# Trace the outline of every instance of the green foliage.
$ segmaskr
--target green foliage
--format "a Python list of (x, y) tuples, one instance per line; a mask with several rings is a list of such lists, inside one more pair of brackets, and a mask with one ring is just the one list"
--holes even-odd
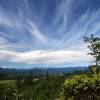
[(62, 76), (55, 76), (47, 74), (45, 76), (37, 78), (33, 77), (33, 74), (31, 73), (23, 77), (23, 75), (17, 77), (16, 80), (1, 80), (0, 83), (0, 100), (100, 100), (100, 66), (90, 66), (88, 70), (86, 71), (75, 71), (72, 73), (66, 73)]
[(100, 71), (100, 66), (98, 66), (92, 65), (94, 66), (89, 66), (88, 70), (88, 74), (98, 74)]
[[(16, 81), (15, 87), (14, 87), (7, 85), (7, 81), (5, 85), (4, 82), (1, 82), (0, 95), (1, 93), (0, 98), (0, 100), (4, 100), (5, 96), (7, 100), (54, 100), (54, 98), (59, 98), (59, 95), (61, 91), (63, 82), (64, 82), (64, 77), (58, 76), (48, 76), (48, 78), (41, 78), (36, 81), (35, 82), (33, 78), (33, 81), (32, 80), (33, 84), (31, 83), (30, 85), (30, 83), (32, 79), (32, 78), (29, 78), (27, 83), (26, 78), (24, 82), (22, 78), (22, 81), (19, 76)], [(9, 80), (8, 84), (13, 84), (10, 82)], [(30, 76), (29, 74), (28, 78)]]
[(90, 54), (95, 58), (95, 62), (97, 66), (99, 62), (100, 64), (100, 38), (96, 37), (93, 36), (95, 35), (91, 35), (91, 37), (85, 37), (84, 40), (88, 45), (88, 49), (89, 48), (91, 52), (88, 54)]
[(8, 75), (2, 72), (0, 72), (0, 80), (5, 79), (7, 76)]
[(33, 73), (32, 72), (24, 78), (24, 85), (33, 85), (33, 81), (34, 77), (33, 78)]
[(90, 77), (87, 75), (86, 74), (82, 75), (75, 75), (69, 78), (66, 78), (64, 83), (63, 86), (62, 93), (61, 91), (61, 96), (62, 100), (70, 100), (68, 99), (75, 100), (100, 100), (100, 73), (96, 74), (93, 74), (92, 77)]

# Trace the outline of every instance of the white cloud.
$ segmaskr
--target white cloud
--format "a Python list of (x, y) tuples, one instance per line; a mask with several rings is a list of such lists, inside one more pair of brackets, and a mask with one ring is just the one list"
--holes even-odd
[(25, 63), (38, 64), (59, 64), (68, 62), (72, 62), (73, 63), (82, 61), (84, 62), (88, 60), (89, 61), (90, 61), (90, 57), (86, 55), (86, 51), (74, 50), (35, 50), (27, 52), (16, 52), (0, 50), (0, 55), (1, 55), (0, 59), (6, 60), (6, 59), (12, 62), (21, 62)]
[[(21, 40), (17, 42), (13, 43), (8, 40), (4, 37), (2, 37), (4, 36), (0, 37), (0, 50), (9, 50), (13, 51), (14, 49), (14, 51), (19, 50), (24, 50), (27, 49), (25, 50), (30, 49), (32, 48), (31, 45), (31, 44), (28, 43), (23, 40)], [(3, 33), (0, 32), (1, 34), (6, 34), (2, 32)], [(9, 37), (8, 34), (7, 37)], [(12, 37), (11, 35), (10, 37)], [(6, 36), (7, 35), (5, 35), (5, 36)]]
[[(62, 33), (66, 31), (68, 24), (70, 20), (70, 17), (72, 13), (73, 9), (74, 0), (62, 0), (62, 2), (58, 3), (60, 2), (57, 2), (57, 6), (56, 10), (57, 8), (55, 16), (53, 20), (53, 23), (52, 23), (54, 27), (57, 25), (58, 26), (57, 30), (56, 29), (56, 33)], [(62, 21), (59, 26), (58, 25), (58, 24), (61, 20), (62, 20)]]
[(68, 30), (67, 28), (64, 36), (63, 34), (63, 37), (60, 41), (59, 40), (57, 44), (60, 45), (58, 44), (62, 45), (61, 44), (64, 46), (68, 45), (72, 43), (72, 44), (77, 43), (78, 43), (79, 39), (82, 43), (83, 40), (82, 40), (84, 36), (90, 35), (91, 34), (95, 34), (99, 32), (100, 32), (100, 19), (99, 21), (100, 13), (100, 9), (96, 10), (93, 11), (89, 10), (88, 10), (84, 13), (75, 21), (74, 22)]
[(30, 20), (27, 21), (28, 25), (28, 27), (27, 25), (28, 30), (32, 35), (34, 37), (40, 41), (40, 43), (45, 43), (43, 44), (47, 43), (47, 40), (45, 36), (43, 35), (35, 24), (35, 23)]
[[(78, 62), (82, 62), (89, 61), (91, 58), (85, 54), (87, 54), (87, 52), (86, 45), (84, 44), (80, 38), (87, 34), (96, 33), (100, 30), (100, 19), (99, 21), (100, 15), (100, 9), (92, 11), (90, 10), (88, 10), (84, 13), (77, 19), (72, 22), (74, 23), (70, 23), (71, 18), (70, 17), (73, 12), (73, 16), (74, 15), (73, 11), (74, 5), (73, 6), (75, 0), (61, 0), (64, 2), (59, 2), (61, 3), (57, 5), (57, 11), (53, 20), (51, 21), (53, 22), (51, 26), (46, 26), (49, 27), (49, 28), (43, 27), (45, 32), (47, 32), (46, 37), (45, 35), (40, 29), (37, 24), (35, 24), (34, 20), (39, 24), (42, 25), (46, 24), (45, 21), (45, 19), (43, 17), (46, 17), (47, 12), (45, 13), (40, 13), (41, 17), (40, 15), (41, 23), (38, 19), (34, 19), (32, 20), (32, 18), (36, 18), (36, 16), (38, 12), (36, 9), (37, 13), (35, 12), (34, 7), (31, 10), (29, 7), (28, 0), (25, 0), (25, 2), (26, 8), (20, 7), (18, 8), (19, 12), (19, 16), (17, 19), (17, 16), (10, 16), (15, 14), (6, 13), (5, 11), (0, 11), (0, 26), (11, 28), (6, 31), (12, 31), (10, 32), (14, 34), (8, 35), (8, 32), (2, 33), (3, 35), (4, 36), (0, 37), (0, 59), (3, 59), (16, 62), (20, 62), (36, 64), (42, 64), (40, 63), (47, 64), (59, 64), (67, 62), (72, 62), (70, 63)], [(61, 50), (33, 50), (35, 47), (36, 45), (37, 46), (36, 48), (42, 48), (42, 46), (53, 49), (56, 48), (56, 49), (61, 48)], [(32, 51), (26, 52), (14, 52), (13, 50), (17, 51), (18, 49), (23, 48), (23, 50), (24, 50), (31, 47)], [(17, 36), (18, 40), (17, 43), (10, 42), (4, 37), (9, 37), (13, 38), (13, 41)], [(57, 24), (57, 30), (55, 30), (55, 32), (50, 33), (49, 31), (56, 27)], [(33, 40), (31, 42), (31, 39), (29, 40), (27, 33), (32, 36)], [(71, 26), (69, 29), (67, 28), (68, 22), (69, 22)], [(51, 35), (53, 35), (55, 36), (53, 39)], [(34, 11), (34, 15), (32, 14)], [(25, 33), (23, 32), (28, 31)], [(33, 44), (30, 43), (34, 42)], [(35, 42), (36, 44), (34, 47)], [(24, 8), (25, 12), (23, 10)], [(39, 42), (40, 45), (38, 45)], [(38, 46), (42, 45), (41, 46), (41, 47)], [(45, 6), (46, 2), (44, 5)], [(67, 49), (62, 49), (65, 48)], [(60, 22), (61, 20), (61, 24)]]
[(7, 16), (2, 13), (0, 13), (0, 25), (3, 25), (9, 27), (13, 27), (13, 24), (11, 20), (10, 21), (8, 17), (7, 19)]
[(13, 30), (17, 30), (20, 29), (20, 31), (23, 27), (23, 25), (20, 20), (20, 18), (19, 20), (16, 16), (8, 14), (9, 13), (5, 14), (7, 13), (1, 9), (0, 10), (0, 26), (2, 26), (13, 29)]

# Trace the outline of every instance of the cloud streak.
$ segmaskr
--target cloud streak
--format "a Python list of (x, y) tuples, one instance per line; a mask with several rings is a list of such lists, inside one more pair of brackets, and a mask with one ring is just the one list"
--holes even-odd
[(63, 38), (56, 44), (61, 45), (62, 43), (64, 47), (65, 46), (69, 44), (69, 43), (73, 43), (71, 44), (75, 43), (76, 40), (78, 43), (79, 39), (81, 43), (84, 36), (89, 36), (91, 34), (95, 34), (99, 36), (98, 32), (100, 31), (100, 27), (99, 29), (100, 25), (100, 19), (99, 21), (100, 13), (100, 9), (99, 9), (95, 11), (86, 10), (88, 11), (85, 12), (75, 21), (74, 22), (68, 30), (66, 30), (66, 31)]
[(38, 40), (39, 40), (41, 44), (41, 41), (43, 43), (47, 43), (47, 40), (45, 36), (41, 33), (37, 27), (32, 21), (28, 20), (27, 22), (28, 24), (27, 28), (28, 30), (32, 35), (34, 37)]
[(78, 51), (72, 50), (74, 51), (70, 50), (35, 50), (28, 52), (21, 52), (23, 53), (19, 52), (15, 52), (9, 51), (0, 50), (1, 59), (0, 57), (0, 59), (8, 60), (9, 58), (9, 61), (14, 62), (19, 62), (23, 63), (21, 62), (32, 64), (59, 64), (63, 63), (62, 64), (67, 62), (71, 62), (73, 63), (81, 61), (85, 62), (86, 60), (84, 59), (86, 59), (90, 60), (89, 56), (86, 55), (86, 52), (82, 51)]

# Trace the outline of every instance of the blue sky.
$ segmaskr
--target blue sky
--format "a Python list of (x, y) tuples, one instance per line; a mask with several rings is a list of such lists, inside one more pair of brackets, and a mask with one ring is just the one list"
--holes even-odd
[(93, 59), (88, 55), (87, 54), (89, 51), (86, 44), (84, 43), (83, 38), (85, 36), (89, 36), (92, 34), (97, 35), (95, 36), (100, 36), (100, 0), (5, 0), (0, 0), (0, 66), (6, 68), (23, 68), (44, 67), (69, 67), (82, 66), (86, 66), (92, 63)]

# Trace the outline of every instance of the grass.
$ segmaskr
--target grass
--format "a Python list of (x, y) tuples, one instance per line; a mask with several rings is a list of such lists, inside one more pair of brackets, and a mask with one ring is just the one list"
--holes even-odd
[(9, 87), (15, 87), (15, 80), (0, 80), (0, 84), (2, 85), (3, 84), (6, 88)]
[[(30, 100), (30, 98), (34, 98), (34, 100), (54, 100), (54, 98), (58, 98), (59, 96), (60, 91), (61, 93), (61, 83), (65, 82), (64, 81), (64, 78), (60, 77), (56, 77), (58, 76), (54, 77), (49, 77), (45, 79), (44, 77), (44, 79), (40, 79), (36, 81), (31, 84), (21, 83), (19, 86), (21, 87), (17, 87), (16, 85), (16, 81), (14, 80), (0, 80), (0, 84), (1, 88), (0, 87), (1, 91), (1, 95), (0, 93), (1, 96), (0, 100), (1, 100), (2, 97), (3, 99), (5, 95), (9, 98), (6, 100), (16, 100), (11, 98), (15, 98), (15, 96), (13, 94), (14, 92), (18, 94), (16, 95), (20, 95), (23, 94), (22, 98), (21, 96), (20, 99), (23, 98), (25, 100)], [(7, 90), (8, 92), (6, 92)], [(9, 91), (8, 90), (9, 88)]]

